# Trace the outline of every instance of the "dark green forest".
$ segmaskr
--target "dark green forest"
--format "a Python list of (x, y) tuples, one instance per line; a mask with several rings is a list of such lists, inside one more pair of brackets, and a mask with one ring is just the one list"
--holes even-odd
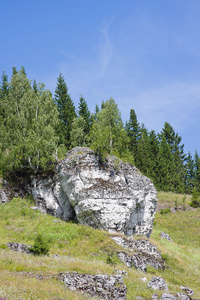
[(125, 161), (133, 164), (145, 175), (151, 178), (158, 190), (169, 191), (198, 195), (200, 191), (200, 158), (197, 151), (193, 158), (191, 153), (185, 153), (182, 139), (170, 124), (165, 121), (161, 132), (150, 131), (142, 124), (138, 122), (134, 106), (130, 111), (130, 116), (124, 125), (119, 109), (113, 98), (96, 105), (95, 112), (90, 112), (85, 98), (81, 95), (77, 109), (70, 95), (63, 75), (59, 74), (54, 95), (41, 84), (28, 79), (23, 66), (19, 71), (13, 66), (11, 80), (3, 71), (0, 86), (0, 168), (3, 177), (11, 178), (15, 176), (35, 173), (47, 170), (54, 169), (57, 161), (63, 157), (68, 150), (76, 146), (87, 146), (91, 148), (105, 160), (107, 154), (114, 154)]

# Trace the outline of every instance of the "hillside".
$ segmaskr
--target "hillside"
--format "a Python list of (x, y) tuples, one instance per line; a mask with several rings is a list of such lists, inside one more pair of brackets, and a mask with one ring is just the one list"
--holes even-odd
[[(115, 253), (121, 249), (110, 237), (109, 233), (72, 223), (62, 221), (48, 215), (44, 215), (32, 209), (33, 204), (32, 200), (23, 200), (15, 198), (10, 202), (0, 206), (0, 274), (1, 279), (0, 290), (0, 297), (11, 299), (89, 299), (88, 295), (84, 295), (70, 291), (58, 278), (59, 272), (74, 271), (79, 273), (98, 274), (116, 274), (115, 268), (127, 271), (128, 275), (123, 277), (124, 283), (127, 287), (127, 299), (135, 299), (139, 296), (146, 300), (151, 299), (154, 291), (146, 288), (148, 282), (154, 275), (163, 277), (168, 285), (170, 293), (175, 294), (181, 291), (179, 286), (186, 286), (194, 290), (194, 299), (200, 299), (200, 238), (199, 234), (200, 216), (200, 209), (189, 211), (177, 211), (176, 213), (156, 214), (153, 231), (150, 240), (161, 251), (168, 268), (162, 272), (151, 267), (147, 267), (147, 273), (128, 267), (121, 263)], [(39, 232), (51, 244), (49, 256), (35, 256), (31, 254), (18, 253), (8, 249), (6, 243), (15, 242), (33, 245), (34, 240)], [(163, 192), (158, 194), (158, 203), (173, 206), (177, 195)], [(171, 236), (172, 242), (160, 238), (160, 232), (166, 232)], [(143, 277), (147, 278), (146, 282), (141, 281)], [(190, 200), (188, 196), (186, 203)]]

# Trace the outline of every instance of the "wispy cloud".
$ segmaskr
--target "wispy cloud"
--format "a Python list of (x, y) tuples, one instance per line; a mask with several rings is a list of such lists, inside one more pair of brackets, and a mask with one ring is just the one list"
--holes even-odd
[(101, 32), (102, 30), (103, 40), (99, 47), (100, 57), (100, 63), (102, 66), (102, 71), (105, 71), (111, 59), (113, 52), (113, 50), (111, 42), (109, 36), (109, 31), (110, 23), (104, 23)]
[[(139, 117), (139, 121), (144, 123), (148, 129), (152, 129), (158, 131), (161, 129), (165, 121), (171, 123), (176, 129), (181, 131), (189, 126), (199, 126), (200, 96), (200, 82), (190, 83), (183, 83), (177, 83), (169, 84), (165, 86), (159, 88), (155, 88), (141, 93), (136, 94), (134, 98), (134, 107)], [(126, 101), (127, 106), (131, 106), (131, 102), (128, 98)]]

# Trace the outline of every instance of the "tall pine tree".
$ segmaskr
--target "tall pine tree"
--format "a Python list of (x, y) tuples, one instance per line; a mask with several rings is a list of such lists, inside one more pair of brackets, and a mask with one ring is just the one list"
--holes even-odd
[(79, 117), (82, 117), (85, 121), (85, 127), (84, 131), (86, 135), (88, 135), (90, 131), (91, 127), (91, 117), (90, 112), (89, 110), (86, 102), (82, 95), (81, 95), (78, 107), (78, 113)]
[(180, 144), (182, 139), (177, 132), (176, 134), (172, 126), (167, 122), (165, 122), (164, 127), (161, 132), (165, 137), (166, 141), (170, 147), (172, 156), (172, 160), (174, 165), (173, 182), (173, 190), (179, 192), (183, 192), (184, 190), (185, 164), (184, 144)]
[(8, 77), (3, 70), (1, 85), (0, 86), (0, 121), (5, 117), (5, 113), (3, 107), (3, 102), (4, 102), (6, 97), (8, 94), (9, 90)]
[(75, 107), (70, 95), (68, 93), (68, 89), (63, 75), (60, 73), (58, 78), (57, 81), (57, 86), (55, 90), (55, 103), (57, 104), (59, 115), (60, 122), (58, 128), (58, 133), (60, 140), (60, 144), (64, 144), (67, 148), (69, 148), (71, 143), (71, 130), (73, 121), (76, 116)]
[(129, 139), (129, 149), (133, 154), (135, 162), (136, 164), (137, 162), (138, 144), (138, 142), (141, 136), (140, 126), (137, 120), (137, 117), (135, 112), (134, 109), (131, 109), (130, 112), (130, 116), (129, 120), (126, 124), (126, 129)]

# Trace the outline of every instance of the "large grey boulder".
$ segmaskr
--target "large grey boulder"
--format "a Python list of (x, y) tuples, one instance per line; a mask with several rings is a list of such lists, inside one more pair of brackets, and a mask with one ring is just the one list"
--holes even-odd
[(151, 180), (140, 173), (136, 167), (122, 161), (116, 157), (111, 156), (103, 161), (90, 149), (85, 147), (76, 147), (68, 152), (63, 160), (59, 162), (57, 169), (57, 173), (54, 177), (32, 178), (32, 193), (38, 207), (43, 211), (54, 215), (66, 220), (76, 217), (79, 223), (101, 229), (108, 230), (111, 232), (121, 232), (128, 236), (135, 234), (150, 236), (152, 230), (157, 201), (157, 192)]

